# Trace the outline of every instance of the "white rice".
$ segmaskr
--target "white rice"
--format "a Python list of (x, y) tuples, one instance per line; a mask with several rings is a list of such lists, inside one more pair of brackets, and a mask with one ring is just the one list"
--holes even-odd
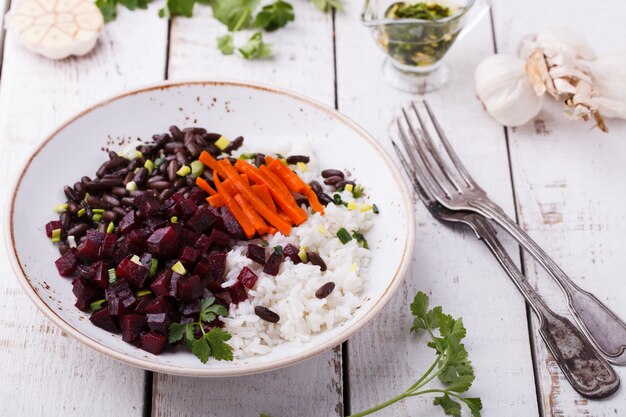
[[(245, 256), (248, 242), (242, 242), (229, 252), (227, 259), (225, 288), (234, 285), (242, 268), (246, 266), (258, 275), (258, 281), (253, 289), (248, 290), (248, 300), (231, 306), (228, 318), (224, 318), (225, 328), (233, 335), (229, 343), (233, 348), (235, 357), (240, 359), (269, 353), (272, 348), (283, 343), (299, 344), (308, 341), (312, 335), (337, 326), (351, 317), (362, 301), (361, 295), (370, 262), (370, 251), (360, 246), (355, 239), (343, 244), (336, 236), (337, 231), (343, 227), (350, 232), (357, 230), (364, 233), (372, 227), (373, 210), (364, 211), (328, 204), (323, 216), (311, 213), (305, 222), (292, 230), (291, 237), (279, 234), (265, 236), (270, 249), (278, 245), (283, 247), (290, 243), (299, 248), (305, 245), (307, 251), (318, 253), (327, 265), (327, 270), (322, 272), (319, 267), (308, 263), (295, 264), (288, 258), (281, 264), (279, 272), (275, 277), (262, 272), (263, 267)], [(275, 324), (264, 321), (254, 313), (254, 306), (264, 306), (278, 314), (281, 320)], [(335, 290), (327, 297), (321, 300), (315, 297), (315, 291), (328, 282), (335, 282)], [(317, 177), (312, 156), (306, 173), (298, 173), (307, 182)], [(342, 198), (346, 202), (355, 201), (350, 192), (341, 192)]]

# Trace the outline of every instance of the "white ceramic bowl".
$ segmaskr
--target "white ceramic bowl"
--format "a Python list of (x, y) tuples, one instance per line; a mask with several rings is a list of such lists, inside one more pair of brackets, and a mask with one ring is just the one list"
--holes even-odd
[[(8, 251), (12, 266), (22, 286), (39, 309), (68, 334), (100, 352), (130, 365), (165, 373), (195, 376), (232, 376), (266, 371), (296, 363), (337, 345), (348, 338), (379, 312), (398, 288), (410, 261), (414, 242), (414, 222), (411, 200), (403, 181), (392, 161), (373, 138), (351, 121), (333, 109), (294, 93), (269, 87), (235, 82), (209, 81), (160, 84), (125, 93), (95, 105), (68, 121), (43, 141), (21, 171), (9, 200), (5, 226)], [(164, 132), (172, 124), (183, 126), (198, 125), (231, 137), (244, 135), (248, 147), (253, 149), (256, 143), (270, 144), (274, 141), (295, 140), (306, 137), (315, 144), (317, 158), (321, 169), (333, 167), (350, 170), (379, 206), (381, 212), (368, 236), (373, 256), (367, 283), (364, 288), (362, 307), (343, 325), (316, 335), (308, 342), (298, 346), (281, 346), (264, 356), (230, 362), (212, 360), (205, 365), (189, 352), (166, 353), (155, 356), (122, 341), (119, 337), (92, 325), (87, 315), (74, 307), (75, 300), (69, 279), (59, 276), (54, 264), (59, 251), (45, 236), (44, 225), (56, 217), (51, 208), (65, 200), (62, 188), (66, 184), (72, 184), (83, 175), (91, 175), (108, 156), (101, 149), (118, 137), (150, 139), (155, 132)]]

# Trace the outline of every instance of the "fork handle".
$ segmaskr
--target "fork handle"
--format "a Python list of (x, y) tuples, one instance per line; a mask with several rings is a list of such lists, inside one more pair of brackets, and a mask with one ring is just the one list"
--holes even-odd
[(597, 399), (611, 396), (619, 387), (620, 381), (618, 376), (609, 364), (570, 320), (556, 314), (546, 305), (515, 264), (501, 244), (488, 220), (479, 214), (472, 214), (470, 220), (474, 225), (476, 232), (489, 248), (516, 285), (539, 319), (539, 333), (565, 376), (575, 390), (585, 397)]
[(580, 325), (583, 331), (610, 362), (619, 365), (626, 365), (626, 324), (612, 311), (608, 307), (592, 294), (578, 287), (565, 273), (529, 235), (504, 213), (502, 209), (491, 202), (475, 201), (475, 205), (507, 232), (542, 265), (557, 282), (565, 293), (570, 311)]

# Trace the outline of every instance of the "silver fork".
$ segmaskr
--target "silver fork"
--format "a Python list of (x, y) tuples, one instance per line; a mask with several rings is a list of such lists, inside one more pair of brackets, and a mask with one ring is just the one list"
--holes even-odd
[(431, 197), (420, 184), (414, 171), (396, 144), (392, 141), (395, 150), (407, 175), (410, 179), (416, 192), (431, 214), (438, 220), (443, 222), (464, 224), (470, 227), (474, 232), (489, 248), (513, 281), (539, 319), (539, 332), (563, 373), (574, 389), (587, 398), (604, 398), (613, 394), (619, 387), (620, 381), (618, 376), (606, 360), (595, 350), (593, 346), (571, 321), (553, 312), (544, 302), (521, 273), (500, 242), (486, 217), (469, 211), (451, 211)]
[[(556, 281), (566, 295), (569, 309), (584, 332), (610, 363), (621, 365), (626, 364), (626, 324), (614, 313), (591, 293), (583, 290), (572, 281), (533, 239), (511, 219), (504, 212), (471, 177), (452, 148), (428, 104), (424, 100), (425, 116), (412, 101), (410, 108), (402, 110), (404, 123), (398, 118), (400, 137), (414, 166), (422, 184), (439, 203), (452, 210), (467, 210), (482, 215), (498, 224), (508, 233), (542, 265)], [(437, 135), (432, 136), (425, 120), (429, 120)], [(436, 147), (434, 136), (442, 146)], [(414, 125), (415, 120), (419, 128)]]

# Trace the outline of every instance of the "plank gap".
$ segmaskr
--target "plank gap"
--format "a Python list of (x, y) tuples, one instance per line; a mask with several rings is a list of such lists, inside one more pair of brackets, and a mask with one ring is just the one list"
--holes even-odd
[(171, 38), (172, 28), (172, 18), (168, 19), (167, 35), (166, 40), (165, 61), (164, 76), (164, 80), (169, 80), (169, 73), (170, 51)]
[(333, 62), (334, 92), (334, 105), (335, 109), (339, 110), (338, 99), (338, 79), (337, 62), (336, 27), (336, 11), (333, 7), (331, 10), (332, 32), (332, 50)]
[[(4, 24), (0, 29), (0, 79), (2, 75), (2, 71), (4, 56), (4, 47), (6, 40), (6, 30)], [(11, 0), (5, 0), (2, 11), (2, 17), (6, 16), (10, 8), (11, 4)]]
[(143, 417), (152, 417), (153, 391), (153, 380), (154, 375), (152, 371), (145, 371), (144, 390), (144, 398)]
[(342, 377), (343, 399), (343, 416), (350, 416), (352, 413), (350, 402), (350, 388), (349, 365), (349, 342), (347, 341), (342, 343)]

